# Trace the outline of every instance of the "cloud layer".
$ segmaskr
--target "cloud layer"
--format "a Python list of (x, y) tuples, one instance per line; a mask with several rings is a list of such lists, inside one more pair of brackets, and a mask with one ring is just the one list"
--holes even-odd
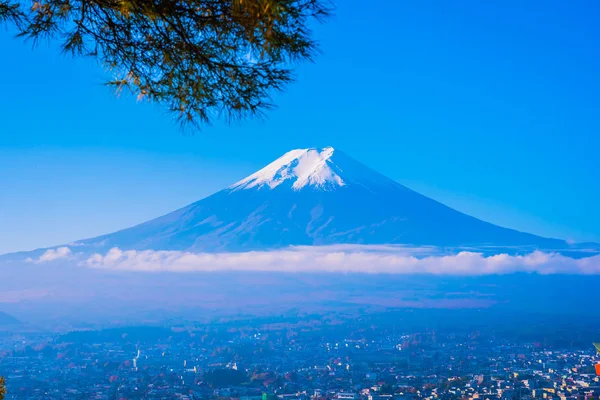
[[(535, 251), (526, 255), (516, 255), (500, 254), (487, 256), (477, 252), (464, 251), (451, 255), (437, 255), (432, 248), (401, 248), (390, 246), (324, 246), (320, 247), (296, 247), (283, 250), (233, 253), (196, 253), (175, 251), (131, 250), (126, 252), (115, 247), (104, 254), (95, 254), (80, 261), (82, 265), (92, 268), (130, 271), (179, 272), (222, 271), (267, 271), (367, 273), (461, 275), (483, 275), (522, 272), (545, 274), (600, 274), (600, 255), (579, 259), (574, 259), (560, 254)], [(38, 261), (49, 261), (58, 258), (58, 253), (46, 253)], [(71, 254), (62, 250), (61, 254)]]
[(50, 249), (46, 251), (36, 260), (28, 259), (28, 261), (33, 261), (39, 263), (53, 261), (66, 258), (72, 255), (72, 253), (69, 247), (59, 247), (55, 249)]

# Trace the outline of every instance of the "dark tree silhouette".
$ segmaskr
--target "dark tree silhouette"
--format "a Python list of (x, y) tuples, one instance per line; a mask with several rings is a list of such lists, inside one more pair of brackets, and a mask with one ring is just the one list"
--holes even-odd
[(67, 54), (94, 56), (114, 73), (115, 78), (107, 83), (119, 92), (126, 89), (140, 98), (163, 103), (184, 123), (199, 125), (221, 116), (229, 120), (254, 116), (271, 107), (270, 94), (273, 90), (280, 90), (292, 79), (291, 66), (300, 60), (312, 60), (316, 50), (316, 43), (311, 37), (309, 26), (312, 20), (323, 20), (330, 12), (328, 0), (45, 0), (22, 3), (12, 0), (0, 0), (0, 22), (7, 22), (16, 26), (20, 36), (30, 39), (35, 43), (44, 38), (58, 39)]
[(214, 387), (221, 387), (236, 386), (241, 384), (247, 381), (248, 377), (242, 372), (237, 370), (231, 369), (217, 369), (213, 370), (207, 371), (203, 374), (203, 379), (209, 386)]

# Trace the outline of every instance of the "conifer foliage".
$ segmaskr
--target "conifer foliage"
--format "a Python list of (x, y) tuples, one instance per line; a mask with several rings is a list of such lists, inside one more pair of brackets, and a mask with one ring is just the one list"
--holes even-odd
[(270, 93), (283, 88), (292, 78), (292, 66), (299, 61), (312, 59), (316, 51), (316, 44), (311, 36), (310, 25), (313, 20), (321, 21), (329, 15), (330, 7), (326, 0), (47, 0), (24, 2), (0, 0), (0, 21), (15, 25), (20, 35), (36, 43), (41, 39), (57, 39), (68, 54), (94, 56), (115, 75), (107, 84), (119, 91), (127, 90), (139, 98), (164, 103), (183, 123), (202, 124), (221, 116), (229, 120), (254, 116), (271, 107)]
[(6, 393), (5, 378), (1, 376), (0, 377), (0, 400), (3, 400), (5, 397)]

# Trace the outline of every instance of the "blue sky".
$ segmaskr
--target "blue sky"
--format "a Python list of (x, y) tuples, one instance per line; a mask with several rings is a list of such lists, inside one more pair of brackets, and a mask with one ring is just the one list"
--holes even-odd
[(0, 105), (0, 253), (63, 243), (128, 227), (192, 202), (237, 181), (292, 148), (334, 146), (399, 182), (462, 211), (497, 224), (543, 235), (568, 239), (600, 241), (600, 196), (598, 152), (600, 145), (600, 46), (599, 5), (591, 1), (527, 1), (490, 2), (470, 1), (371, 1), (339, 0), (335, 17), (314, 31), (323, 51), (314, 64), (304, 64), (297, 69), (297, 82), (273, 99), (279, 107), (268, 113), (268, 119), (229, 126), (217, 123), (193, 135), (185, 135), (160, 106), (137, 102), (129, 97), (117, 98), (102, 84), (108, 75), (93, 61), (67, 58), (46, 43), (34, 50), (6, 29), (0, 30), (2, 93)]

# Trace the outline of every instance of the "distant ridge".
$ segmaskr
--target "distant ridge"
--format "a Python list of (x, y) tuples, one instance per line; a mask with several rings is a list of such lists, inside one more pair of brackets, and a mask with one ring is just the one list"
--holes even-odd
[(14, 317), (10, 315), (0, 311), (0, 327), (4, 327), (11, 326), (21, 325), (20, 321)]

